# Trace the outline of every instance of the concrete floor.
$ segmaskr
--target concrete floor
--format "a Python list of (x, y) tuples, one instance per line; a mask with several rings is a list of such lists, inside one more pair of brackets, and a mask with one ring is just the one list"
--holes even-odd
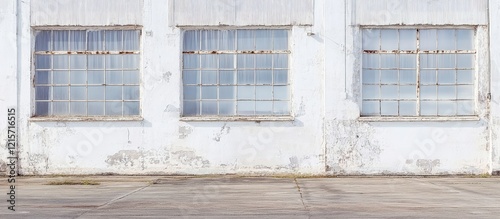
[[(496, 218), (500, 217), (500, 178), (402, 178), (392, 177), (370, 178), (355, 177), (351, 178), (296, 178), (228, 177), (197, 177), (111, 176), (91, 177), (17, 177), (16, 182), (16, 213), (7, 209), (8, 203), (3, 202), (0, 218), (115, 218), (119, 217), (138, 218)], [(51, 182), (76, 181), (88, 179), (101, 185), (46, 185)], [(0, 191), (8, 191), (7, 178), (0, 178)], [(4, 194), (2, 200), (8, 199), (8, 195)]]

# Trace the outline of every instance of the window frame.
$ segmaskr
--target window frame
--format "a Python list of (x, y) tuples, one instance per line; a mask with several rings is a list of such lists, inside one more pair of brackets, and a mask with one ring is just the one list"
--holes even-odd
[[(136, 26), (126, 25), (124, 26), (105, 26), (101, 27), (89, 26), (76, 27), (68, 26), (43, 26), (31, 27), (31, 44), (30, 57), (31, 61), (30, 66), (30, 105), (31, 103), (29, 121), (39, 122), (64, 121), (62, 122), (81, 121), (143, 121), (144, 119), (142, 115), (143, 103), (142, 74), (143, 44), (144, 31), (141, 26)], [(75, 54), (82, 55), (93, 55), (97, 54), (101, 55), (126, 54), (136, 54), (139, 56), (137, 69), (138, 73), (138, 84), (133, 85), (139, 87), (139, 91), (138, 102), (139, 106), (137, 115), (123, 115), (123, 107), (122, 110), (122, 115), (46, 115), (36, 115), (36, 96), (35, 98), (36, 92), (36, 65), (36, 55), (44, 55), (42, 54), (59, 55), (57, 54), (71, 55)], [(69, 50), (65, 51), (55, 51), (51, 50), (47, 51), (36, 51), (36, 35), (41, 31), (85, 31), (88, 33), (88, 31), (118, 31), (129, 31), (133, 30), (138, 31), (138, 49), (133, 51), (125, 50), (116, 51), (104, 50), (100, 51), (96, 50), (89, 51), (87, 47), (84, 51), (73, 51)], [(86, 36), (86, 46), (88, 46), (88, 35)], [(129, 86), (123, 83), (119, 86)], [(123, 95), (121, 102), (125, 102)], [(89, 70), (87, 65), (85, 71)], [(123, 72), (123, 67), (119, 69)], [(50, 87), (55, 86), (52, 83)], [(89, 99), (84, 102), (88, 103)], [(71, 86), (70, 82), (67, 86)], [(87, 83), (84, 87), (88, 87)], [(105, 105), (106, 100), (103, 100)], [(53, 40), (51, 39), (51, 44)]]
[[(292, 100), (293, 94), (291, 75), (292, 70), (291, 67), (292, 48), (291, 47), (292, 26), (271, 26), (263, 28), (264, 27), (211, 27), (183, 26), (180, 29), (180, 50), (179, 54), (180, 66), (180, 106), (180, 121), (230, 121), (254, 121), (258, 122), (263, 121), (292, 121), (295, 119), (292, 106), (293, 98)], [(240, 51), (236, 48), (237, 42), (235, 35), (235, 50), (217, 50), (208, 52), (201, 49), (193, 53), (192, 51), (184, 51), (184, 35), (186, 31), (202, 31), (205, 30), (213, 30), (217, 31), (230, 30), (238, 31), (239, 30), (286, 30), (288, 34), (287, 46), (287, 50), (278, 50), (287, 52), (278, 54), (285, 54), (288, 56), (287, 77), (287, 81), (286, 86), (288, 90), (288, 99), (287, 104), (289, 113), (281, 115), (257, 115), (259, 114), (251, 115), (184, 115), (184, 79), (183, 75), (184, 69), (184, 54), (235, 54), (233, 55), (241, 54), (275, 54), (272, 52), (266, 51), (263, 53), (256, 51), (248, 52), (244, 51)], [(235, 113), (237, 110), (237, 104), (235, 107)], [(219, 81), (216, 86), (220, 86)], [(233, 86), (239, 86), (237, 83)], [(236, 73), (238, 69), (234, 69)], [(221, 70), (218, 67), (217, 70)]]
[[(478, 40), (478, 25), (470, 25), (424, 26), (377, 25), (359, 25), (359, 33), (356, 41), (359, 46), (358, 60), (359, 66), (358, 71), (359, 83), (357, 99), (358, 100), (359, 112), (358, 121), (375, 122), (392, 122), (390, 121), (401, 122), (438, 121), (479, 121), (480, 119), (478, 108), (480, 104), (479, 97), (478, 83), (480, 83), (478, 74), (480, 70), (478, 58), (479, 55), (484, 48), (479, 47)], [(416, 54), (416, 76), (418, 80), (415, 81), (417, 89), (417, 98), (415, 99), (417, 102), (417, 115), (413, 116), (387, 115), (364, 115), (362, 109), (364, 100), (363, 95), (363, 55), (372, 52), (383, 54)], [(473, 107), (472, 105), (473, 114), (469, 115), (421, 115), (420, 110), (420, 101), (421, 103), (420, 90), (421, 85), (420, 78), (420, 54), (473, 54), (473, 85)], [(473, 36), (472, 42), (473, 46), (473, 50), (462, 50), (454, 49), (456, 52), (433, 52), (429, 53), (420, 51), (418, 46), (420, 40), (417, 32), (416, 46), (415, 53), (409, 53), (398, 48), (397, 52), (383, 51), (385, 52), (380, 53), (375, 50), (364, 50), (363, 45), (363, 32), (367, 29), (390, 30), (425, 30), (434, 29), (439, 30), (443, 29), (456, 30), (473, 30)]]

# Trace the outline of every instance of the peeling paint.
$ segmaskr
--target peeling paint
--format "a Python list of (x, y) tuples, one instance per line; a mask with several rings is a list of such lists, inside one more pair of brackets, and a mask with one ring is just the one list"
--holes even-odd
[(210, 167), (210, 162), (202, 157), (195, 154), (195, 152), (191, 151), (176, 151), (171, 153), (172, 162), (177, 162), (184, 166), (187, 166), (199, 168), (205, 168)]
[(180, 126), (179, 129), (179, 139), (185, 139), (188, 135), (192, 133), (193, 129), (191, 127), (185, 126)]
[(230, 127), (227, 126), (227, 123), (224, 123), (223, 127), (220, 128), (222, 129), (213, 135), (215, 135), (212, 139), (215, 141), (220, 142), (221, 138), (221, 136), (226, 135), (224, 134), (229, 134), (230, 130)]
[(417, 166), (423, 170), (425, 174), (431, 174), (434, 168), (441, 166), (440, 165), (440, 160), (436, 159), (432, 160), (428, 159), (418, 159), (416, 163), (416, 167)]

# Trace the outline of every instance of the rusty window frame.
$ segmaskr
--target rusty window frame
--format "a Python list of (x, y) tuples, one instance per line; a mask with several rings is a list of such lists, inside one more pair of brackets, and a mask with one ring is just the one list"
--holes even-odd
[[(33, 115), (36, 117), (68, 117), (72, 118), (85, 117), (91, 118), (104, 117), (132, 117), (139, 116), (141, 111), (140, 102), (140, 45), (141, 31), (136, 28), (108, 28), (104, 29), (100, 28), (95, 29), (55, 28), (48, 28), (34, 30), (33, 67), (33, 74), (32, 79), (34, 94), (33, 102), (34, 104), (34, 110)], [(106, 43), (106, 35), (107, 31), (120, 32), (121, 49), (108, 49)], [(89, 49), (89, 32), (96, 32), (102, 35), (102, 49), (92, 50)], [(68, 49), (64, 50), (57, 50), (54, 46), (55, 39), (54, 34), (55, 31), (62, 32), (67, 32), (67, 42), (64, 42)], [(71, 37), (74, 31), (85, 32), (84, 48), (74, 49), (72, 47)], [(89, 100), (89, 87), (101, 87), (104, 93), (102, 99)], [(120, 98), (115, 100), (107, 99), (106, 92), (108, 87), (120, 88), (121, 92)], [(74, 69), (71, 67), (72, 57), (84, 56), (85, 67), (80, 69)], [(42, 49), (38, 48), (38, 36), (43, 33), (49, 33), (48, 48)], [(89, 71), (101, 71), (103, 82), (99, 83), (89, 83)], [(85, 72), (85, 82), (77, 83), (72, 83), (71, 80), (72, 71), (76, 71)], [(56, 83), (54, 80), (54, 71), (67, 72), (68, 83)], [(94, 58), (97, 56), (102, 56), (103, 68), (90, 68), (89, 61), (90, 55)], [(54, 88), (67, 88), (67, 97), (60, 100), (54, 99)], [(121, 83), (108, 83), (107, 72), (120, 72), (120, 76)], [(73, 99), (71, 95), (72, 88), (84, 88), (84, 99)], [(67, 59), (67, 68), (55, 68), (55, 63), (54, 56), (62, 57)], [(120, 58), (120, 67), (112, 69), (107, 67), (108, 57)], [(90, 114), (91, 107), (88, 103), (98, 103), (102, 104), (102, 114)], [(54, 111), (54, 103), (61, 103), (67, 105), (67, 113), (59, 114)], [(49, 57), (49, 68), (39, 68), (37, 62), (39, 57)], [(135, 48), (130, 49), (126, 49), (125, 35), (123, 31), (128, 31), (133, 38), (126, 38), (132, 42)], [(85, 105), (85, 113), (72, 112), (72, 105), (82, 104)], [(47, 83), (38, 83), (38, 77), (39, 72), (48, 72)], [(37, 110), (37, 105), (41, 103), (46, 103), (48, 107), (46, 114), (40, 114)], [(38, 88), (48, 89), (46, 98), (38, 99)], [(124, 71), (131, 75), (135, 75), (135, 81), (124, 82)], [(120, 110), (107, 110), (107, 104), (120, 104)], [(129, 67), (125, 66), (125, 58), (132, 58), (135, 66)], [(131, 97), (126, 97), (125, 88), (132, 90)]]
[[(290, 116), (290, 110), (289, 55), (291, 53), (289, 49), (289, 29), (184, 29), (183, 34), (182, 64), (183, 98), (182, 96), (183, 105), (182, 116), (186, 118), (193, 118), (200, 117), (204, 118), (215, 117), (240, 117), (279, 116)], [(240, 49), (238, 45), (238, 34), (241, 31), (249, 31), (255, 33), (254, 31), (283, 31), (286, 35), (286, 48), (282, 49), (275, 49), (257, 50), (255, 36), (253, 34), (253, 49)], [(275, 96), (270, 99), (261, 99), (257, 98), (257, 89), (264, 86), (271, 87), (273, 94), (278, 87), (286, 89), (284, 98), (279, 98)], [(217, 44), (215, 49), (211, 49), (203, 48), (203, 41), (202, 36), (208, 32), (214, 32), (217, 36)], [(234, 31), (233, 48), (229, 49), (221, 49), (222, 35), (222, 31)], [(238, 72), (246, 70), (254, 71), (254, 84), (241, 84), (238, 81)], [(272, 83), (257, 84), (257, 70), (267, 70), (271, 71)], [(240, 55), (250, 55), (254, 56), (254, 67), (246, 68), (241, 68), (237, 63)], [(257, 55), (269, 55), (272, 64), (270, 68), (258, 68), (256, 63)], [(198, 42), (197, 49), (186, 49), (186, 33), (194, 34), (199, 37)], [(202, 56), (216, 56), (217, 64), (216, 68), (203, 68), (201, 63), (202, 61)], [(233, 56), (233, 68), (222, 68), (220, 65), (219, 55), (228, 55)], [(234, 71), (234, 84), (227, 84), (221, 83), (221, 71)], [(203, 71), (211, 71), (216, 71), (216, 83), (202, 83), (202, 77)], [(212, 86), (216, 87), (216, 98), (203, 99), (203, 86)], [(272, 102), (272, 108), (270, 113), (258, 113), (257, 108), (259, 101)], [(253, 87), (253, 97), (249, 98), (238, 98), (238, 90), (242, 87)], [(238, 108), (239, 104), (245, 101), (253, 103), (253, 113), (239, 113)], [(203, 105), (205, 101), (215, 102), (216, 106), (216, 113), (203, 114)], [(221, 98), (221, 87), (234, 87), (234, 96), (230, 99)], [(188, 56), (198, 56), (198, 68), (186, 68), (186, 61)], [(195, 83), (186, 83), (186, 73), (190, 71), (197, 71), (199, 81)], [(194, 99), (186, 99), (186, 88), (195, 86), (200, 88), (195, 92), (197, 92), (198, 97)], [(286, 71), (286, 82), (278, 83), (274, 80), (276, 71)], [(275, 57), (281, 55), (285, 55), (286, 59), (286, 67), (275, 67)], [(231, 113), (225, 113), (221, 112), (221, 103), (225, 102), (233, 102)], [(186, 113), (186, 104), (192, 104), (196, 104), (196, 113)], [(277, 104), (284, 106), (284, 110), (278, 111)], [(277, 42), (273, 36), (271, 39), (274, 47)]]
[[(476, 71), (476, 60), (475, 36), (476, 32), (474, 28), (443, 28), (439, 29), (433, 28), (389, 28), (367, 27), (362, 29), (362, 72), (361, 79), (362, 83), (361, 114), (364, 117), (429, 117), (470, 116), (475, 115), (475, 109), (476, 99), (475, 95)], [(434, 61), (438, 60), (437, 56), (449, 55), (454, 57), (454, 66), (449, 68), (432, 67), (428, 68), (422, 67), (421, 58), (428, 56), (436, 56)], [(421, 39), (420, 35), (422, 31), (436, 31), (436, 49), (421, 49)], [(439, 30), (453, 31), (454, 49), (439, 49)], [(382, 31), (397, 31), (397, 48), (384, 49), (382, 45)], [(401, 49), (401, 31), (415, 31), (415, 49)], [(451, 70), (455, 72), (455, 83), (446, 84), (438, 82), (439, 71)], [(400, 97), (400, 85), (414, 85), (416, 94), (415, 98), (406, 99)], [(469, 42), (470, 48), (463, 49), (463, 44), (459, 49), (458, 31), (467, 31), (472, 34)], [(401, 70), (415, 70), (415, 83), (401, 84)], [(390, 101), (397, 102), (397, 114), (384, 114), (382, 108), (382, 101)], [(400, 107), (402, 101), (415, 101), (415, 114), (402, 114)], [(382, 73), (384, 70), (389, 71), (397, 71), (397, 83), (382, 83)], [(382, 86), (398, 86), (397, 91), (398, 93), (396, 98), (384, 98), (382, 95)], [(415, 67), (407, 69), (400, 67), (400, 57), (415, 55)], [(440, 99), (438, 90), (447, 86), (450, 87), (455, 86), (454, 90), (455, 98)], [(435, 71), (435, 84), (426, 84), (421, 81), (422, 71), (429, 70)], [(380, 67), (382, 61), (380, 57), (394, 55), (396, 67), (386, 68)], [(423, 97), (421, 88), (432, 85), (436, 87), (435, 98), (427, 99)], [(430, 114), (422, 113), (423, 106), (421, 104), (426, 101), (435, 102), (435, 114)], [(458, 66), (458, 56), (471, 55), (471, 66), (462, 68)], [(472, 78), (472, 82), (459, 83), (457, 77), (459, 71), (468, 71)], [(377, 49), (365, 42), (365, 37), (370, 34), (373, 36), (378, 30), (378, 44)], [(367, 83), (365, 80), (368, 71), (378, 71), (378, 77), (379, 83)], [(439, 109), (440, 101), (445, 102), (455, 102), (454, 112), (443, 110), (443, 114)], [(458, 98), (458, 86), (467, 86), (470, 90), (471, 97), (463, 98)], [(367, 113), (364, 109), (366, 102), (378, 102), (378, 111), (375, 113)], [(378, 55), (378, 67), (373, 68), (365, 66), (370, 55)], [(369, 91), (365, 90), (369, 85), (378, 86), (378, 98), (367, 98), (364, 96), (370, 96)], [(463, 104), (461, 108), (462, 112), (459, 112), (460, 104)], [(372, 47), (367, 49), (365, 47)]]

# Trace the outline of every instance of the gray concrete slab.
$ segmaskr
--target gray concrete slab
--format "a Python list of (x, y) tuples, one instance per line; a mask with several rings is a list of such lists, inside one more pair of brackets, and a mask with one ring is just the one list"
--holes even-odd
[[(296, 178), (246, 177), (175, 177), (153, 176), (94, 176), (90, 177), (18, 177), (16, 185), (16, 213), (9, 211), (6, 203), (0, 213), (0, 218), (115, 218), (119, 217), (132, 218), (499, 218), (500, 213), (500, 178), (400, 178), (396, 177), (366, 178), (361, 177), (343, 178)], [(82, 180), (83, 179), (101, 183), (97, 185), (46, 185), (50, 182)], [(0, 188), (7, 192), (7, 178), (0, 179)]]

